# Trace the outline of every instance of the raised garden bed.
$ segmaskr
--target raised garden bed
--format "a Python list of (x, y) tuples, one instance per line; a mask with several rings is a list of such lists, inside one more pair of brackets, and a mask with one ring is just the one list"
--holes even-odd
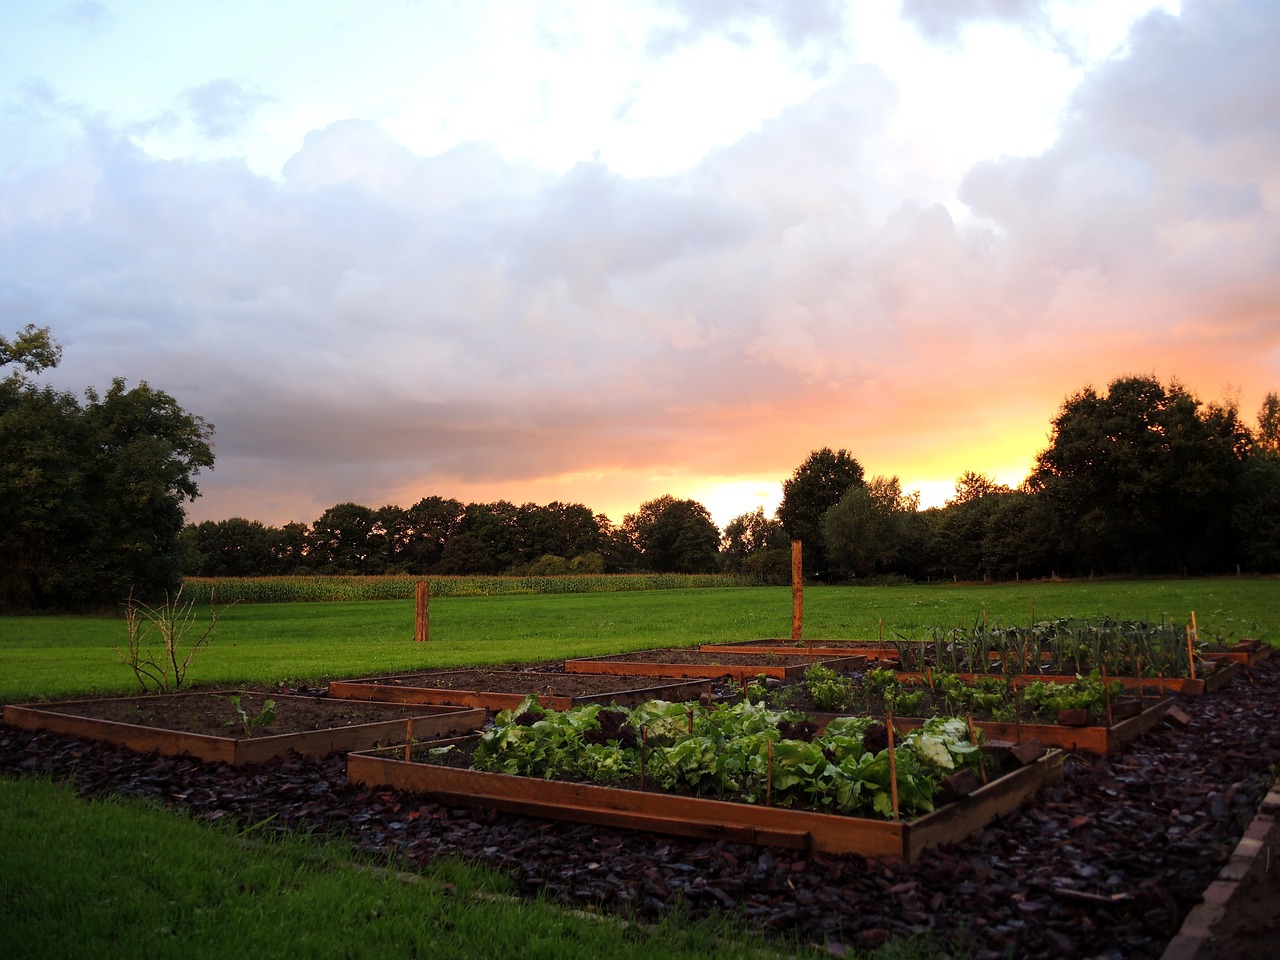
[(386, 748), (349, 753), (346, 774), (351, 783), (422, 793), (443, 803), (465, 805), (554, 819), (680, 836), (759, 844), (814, 852), (859, 854), (863, 856), (914, 861), (927, 848), (960, 841), (995, 817), (1014, 811), (1046, 783), (1060, 775), (1064, 754), (1058, 750), (1047, 751), (1021, 768), (996, 779), (963, 798), (912, 820), (879, 820), (810, 811), (462, 769), (404, 757), (403, 749)]
[[(1162, 697), (1172, 694), (1195, 696), (1214, 693), (1224, 688), (1239, 671), (1242, 665), (1238, 662), (1216, 661), (1205, 665), (1208, 670), (1198, 670), (1196, 678), (1111, 676), (1108, 680), (1121, 682), (1127, 690), (1142, 691), (1147, 695)], [(1070, 684), (1076, 681), (1075, 675), (1015, 674), (1008, 677), (1014, 687), (1021, 687), (1034, 682)], [(926, 683), (928, 678), (922, 673), (897, 672), (898, 679), (904, 683)], [(963, 679), (974, 680), (984, 677), (1001, 676), (997, 673), (987, 674), (953, 674)]]
[(522, 671), (462, 670), (329, 682), (330, 695), (337, 698), (404, 703), (426, 703), (481, 707), (495, 711), (517, 706), (526, 696), (535, 695), (543, 708), (563, 710), (581, 703), (594, 702), (633, 705), (653, 699), (676, 701), (696, 699), (711, 692), (710, 680), (690, 680), (655, 683), (648, 678), (599, 674), (572, 674)]
[[(234, 765), (258, 763), (293, 752), (317, 756), (385, 744), (452, 736), (478, 729), (488, 717), (485, 710), (354, 702), (314, 697), (217, 691), (87, 700), (5, 706), (4, 722), (27, 730), (44, 730), (121, 745), (136, 751), (225, 762)], [(249, 716), (257, 716), (267, 699), (274, 700), (275, 720), (250, 737), (229, 699), (236, 695)]]
[(1267, 659), (1272, 655), (1274, 648), (1268, 644), (1255, 640), (1245, 640), (1233, 645), (1220, 648), (1210, 647), (1199, 652), (1205, 659), (1222, 660), (1241, 663), (1246, 666), (1252, 666)]
[[(1024, 723), (989, 720), (974, 720), (974, 725), (981, 730), (988, 741), (1000, 741), (1018, 744), (1036, 741), (1046, 746), (1077, 753), (1109, 754), (1155, 727), (1169, 712), (1174, 703), (1171, 698), (1148, 704), (1140, 713), (1117, 720), (1110, 725), (1091, 723)], [(896, 729), (908, 730), (919, 728), (925, 719), (894, 716), (893, 721)], [(821, 727), (840, 714), (814, 712), (809, 716)]]
[(741, 681), (763, 676), (781, 679), (799, 679), (815, 661), (842, 673), (865, 665), (866, 657), (823, 658), (819, 660), (802, 653), (782, 654), (721, 654), (681, 648), (643, 651), (611, 656), (565, 660), (564, 667), (566, 673), (716, 678), (728, 676)]
[(801, 640), (770, 638), (764, 639), (701, 644), (699, 649), (704, 652), (722, 654), (764, 654), (787, 655), (800, 654), (826, 658), (860, 656), (872, 661), (898, 658), (898, 650), (889, 644), (873, 640), (831, 639)]

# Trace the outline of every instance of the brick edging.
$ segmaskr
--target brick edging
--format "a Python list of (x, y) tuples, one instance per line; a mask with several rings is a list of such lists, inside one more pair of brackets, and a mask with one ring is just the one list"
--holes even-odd
[(1168, 944), (1159, 960), (1193, 960), (1203, 944), (1212, 937), (1214, 927), (1224, 916), (1229, 900), (1236, 893), (1254, 865), (1280, 815), (1280, 783), (1275, 783), (1271, 788), (1232, 854), (1217, 876), (1204, 891), (1203, 900), (1188, 913), (1179, 931)]

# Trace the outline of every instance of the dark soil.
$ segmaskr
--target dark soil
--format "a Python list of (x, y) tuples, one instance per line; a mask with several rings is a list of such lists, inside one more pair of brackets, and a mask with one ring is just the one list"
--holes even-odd
[(525, 695), (542, 693), (562, 697), (590, 697), (641, 690), (651, 690), (653, 698), (666, 698), (678, 687), (697, 686), (697, 681), (675, 681), (663, 678), (592, 674), (574, 674), (528, 671), (494, 670), (466, 670), (397, 675), (368, 681), (380, 685), (440, 690), (453, 690)]
[(84, 699), (46, 705), (60, 713), (197, 734), (236, 739), (246, 737), (242, 721), (229, 698), (233, 695), (240, 696), (242, 706), (250, 718), (258, 717), (267, 699), (274, 701), (275, 719), (254, 729), (254, 737), (299, 733), (327, 728), (351, 726), (439, 712), (439, 707), (372, 703), (334, 699), (323, 696), (302, 696), (226, 691), (102, 699)]
[[(960, 944), (976, 957), (1157, 958), (1232, 851), (1280, 765), (1280, 662), (1272, 660), (1243, 671), (1220, 694), (1179, 700), (1186, 722), (1171, 717), (1118, 754), (1103, 758), (1072, 757), (1063, 778), (1018, 812), (989, 824), (962, 843), (928, 852), (914, 865), (872, 862), (856, 856), (811, 855), (719, 842), (684, 840), (444, 806), (420, 796), (348, 785), (341, 756), (318, 760), (293, 758), (246, 769), (150, 755), (0, 725), (0, 773), (69, 777), (83, 796), (122, 793), (152, 797), (212, 820), (228, 817), (278, 830), (309, 829), (346, 836), (363, 849), (395, 857), (408, 868), (450, 854), (508, 870), (519, 889), (570, 905), (648, 918), (682, 908), (694, 914), (728, 910), (763, 930), (796, 931), (839, 954), (844, 946), (872, 947), (895, 935), (931, 934), (940, 945)], [(1241, 894), (1244, 916), (1219, 932), (1232, 960), (1275, 955), (1268, 933), (1259, 943), (1259, 927), (1280, 911), (1274, 875)]]
[(801, 652), (793, 654), (707, 652), (683, 648), (649, 650), (609, 656), (587, 658), (594, 662), (675, 664), (680, 665), (722, 665), (735, 667), (748, 666), (807, 666), (810, 662), (808, 655)]

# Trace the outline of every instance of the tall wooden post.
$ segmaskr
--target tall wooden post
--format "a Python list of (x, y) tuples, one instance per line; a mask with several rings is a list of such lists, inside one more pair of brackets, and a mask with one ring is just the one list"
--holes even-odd
[(429, 601), (430, 597), (429, 584), (426, 580), (417, 583), (416, 590), (415, 642), (427, 642), (429, 638)]
[(796, 640), (801, 639), (802, 633), (803, 605), (802, 545), (802, 541), (795, 540), (791, 542), (792, 554), (792, 578), (793, 600), (792, 626), (791, 639)]

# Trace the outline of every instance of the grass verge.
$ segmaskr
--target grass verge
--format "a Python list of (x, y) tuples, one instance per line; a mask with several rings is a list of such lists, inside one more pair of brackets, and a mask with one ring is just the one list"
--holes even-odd
[(422, 882), (407, 883), (386, 872), (357, 869), (342, 846), (287, 836), (249, 845), (228, 828), (196, 822), (178, 812), (132, 799), (80, 800), (67, 787), (36, 779), (0, 779), (0, 913), (5, 931), (6, 955), (15, 958), (168, 958), (178, 956), (258, 960), (348, 957), (551, 958), (757, 958), (810, 955), (799, 943), (768, 941), (729, 922), (673, 920), (651, 928), (576, 915), (543, 901), (506, 899), (502, 877), (452, 862), (425, 874)]

